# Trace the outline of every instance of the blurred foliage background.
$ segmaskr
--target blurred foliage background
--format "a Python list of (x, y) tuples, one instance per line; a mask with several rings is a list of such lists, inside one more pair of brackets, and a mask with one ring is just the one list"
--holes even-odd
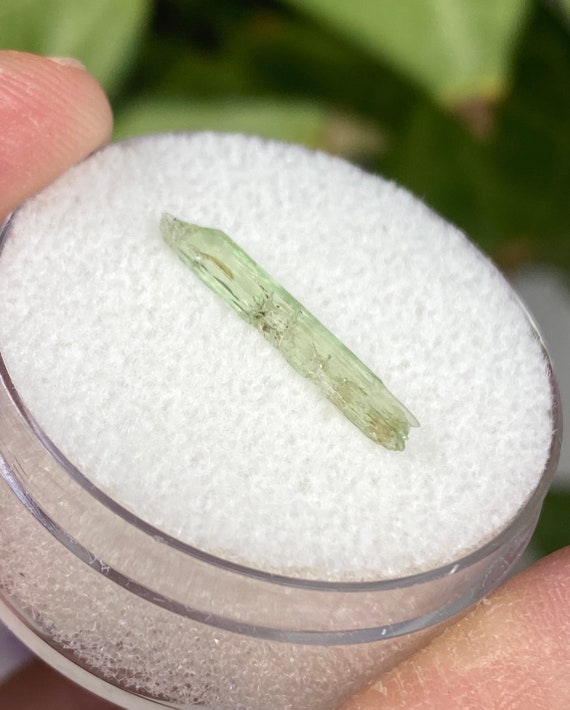
[[(552, 264), (570, 274), (570, 0), (404, 0), (92, 0), (0, 0), (0, 47), (80, 59), (104, 86), (112, 100), (116, 116), (115, 139), (156, 131), (209, 129), (252, 133), (300, 143), (337, 154), (403, 184), (471, 236), (506, 272), (537, 261)], [(548, 497), (533, 544), (538, 555), (570, 543), (570, 489), (557, 489)]]

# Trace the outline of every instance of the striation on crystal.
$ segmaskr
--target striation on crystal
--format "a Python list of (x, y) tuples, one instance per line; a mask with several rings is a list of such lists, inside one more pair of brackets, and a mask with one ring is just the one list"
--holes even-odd
[(257, 329), (270, 343), (274, 345), (296, 371), (316, 384), (327, 398), (356, 426), (370, 439), (391, 450), (403, 451), (410, 427), (420, 426), (415, 417), (390, 392), (379, 378), (352, 352), (222, 231), (187, 223), (165, 212), (161, 218), (160, 227), (164, 241), (176, 252), (179, 257), (204, 283), (227, 303), (248, 323)]

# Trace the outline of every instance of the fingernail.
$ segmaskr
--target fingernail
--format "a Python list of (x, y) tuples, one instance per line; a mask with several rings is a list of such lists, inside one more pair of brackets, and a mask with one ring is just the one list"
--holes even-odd
[(48, 56), (46, 58), (60, 65), (67, 67), (71, 67), (85, 70), (86, 68), (84, 64), (80, 61), (72, 57), (60, 57)]

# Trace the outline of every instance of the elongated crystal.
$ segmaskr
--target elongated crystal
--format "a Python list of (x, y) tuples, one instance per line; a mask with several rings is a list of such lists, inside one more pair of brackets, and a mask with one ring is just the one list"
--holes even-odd
[(253, 326), (271, 343), (275, 346), (295, 370), (315, 383), (330, 401), (369, 438), (389, 449), (403, 451), (410, 426), (419, 426), (414, 416), (392, 395), (379, 378), (326, 328), (222, 231), (186, 223), (168, 214), (163, 214), (160, 225), (162, 236), (167, 244), (173, 248), (181, 259), (210, 288), (226, 302), (248, 323)]

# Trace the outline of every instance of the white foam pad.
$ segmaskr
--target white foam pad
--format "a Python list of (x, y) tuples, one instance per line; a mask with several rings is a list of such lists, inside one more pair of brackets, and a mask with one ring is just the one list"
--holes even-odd
[[(476, 548), (506, 525), (533, 491), (545, 466), (551, 437), (551, 395), (543, 353), (516, 298), (498, 271), (456, 230), (399, 187), (327, 155), (257, 138), (207, 134), (154, 136), (108, 147), (74, 168), (16, 213), (0, 263), (0, 346), (12, 377), (28, 408), (58, 447), (94, 482), (144, 519), (200, 548), (244, 564), (281, 573), (328, 579), (375, 579), (430, 569)], [(311, 383), (297, 374), (271, 345), (196, 278), (161, 240), (157, 223), (165, 210), (187, 221), (224, 230), (384, 380), (385, 384), (419, 419), (404, 452), (391, 452), (365, 438)]]

